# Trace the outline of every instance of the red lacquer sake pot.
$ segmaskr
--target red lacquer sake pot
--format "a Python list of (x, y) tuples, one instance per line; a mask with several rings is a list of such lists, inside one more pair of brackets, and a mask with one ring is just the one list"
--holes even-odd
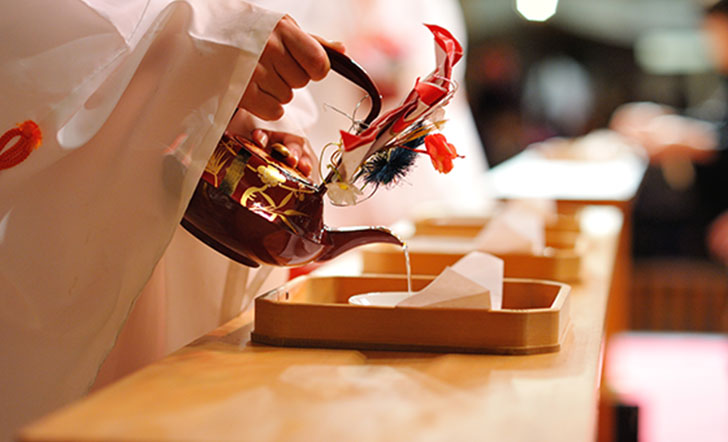
[[(402, 244), (399, 238), (383, 227), (331, 229), (324, 225), (323, 216), (325, 185), (316, 185), (298, 172), (245, 138), (225, 133), (210, 158), (182, 220), (182, 226), (203, 242), (231, 259), (246, 265), (256, 267), (260, 264), (270, 264), (280, 266), (294, 266), (331, 259), (348, 250), (361, 245), (378, 242)], [(358, 85), (371, 96), (372, 107), (364, 123), (368, 124), (376, 118), (381, 108), (381, 98), (375, 85), (363, 69), (348, 57), (330, 48), (326, 48), (333, 70)]]

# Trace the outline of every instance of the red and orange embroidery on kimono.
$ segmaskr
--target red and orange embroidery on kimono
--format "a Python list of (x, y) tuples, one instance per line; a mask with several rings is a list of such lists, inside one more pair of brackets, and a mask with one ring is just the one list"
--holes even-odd
[[(7, 169), (19, 164), (27, 158), (35, 150), (42, 144), (42, 134), (40, 129), (36, 123), (30, 120), (19, 123), (17, 127), (7, 130), (0, 138), (0, 170)], [(13, 140), (14, 144), (10, 145)]]

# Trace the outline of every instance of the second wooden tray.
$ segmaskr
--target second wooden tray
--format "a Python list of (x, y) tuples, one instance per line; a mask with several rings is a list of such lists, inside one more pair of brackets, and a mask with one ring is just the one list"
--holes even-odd
[[(546, 247), (541, 255), (512, 253), (496, 255), (504, 260), (504, 273), (506, 277), (547, 279), (565, 282), (575, 282), (580, 280), (581, 272), (582, 255), (577, 249), (560, 249), (552, 247)], [(442, 272), (444, 268), (453, 264), (472, 250), (472, 245), (466, 241), (443, 242), (438, 246), (423, 245), (417, 242), (416, 237), (408, 242), (412, 275), (437, 275)], [(406, 274), (406, 261), (404, 253), (400, 247), (383, 244), (375, 244), (361, 248), (361, 253), (364, 273), (381, 274)]]
[[(474, 238), (480, 233), (490, 220), (487, 216), (480, 217), (472, 216), (432, 216), (430, 217), (422, 217), (414, 221), (415, 236), (440, 236)], [(544, 233), (546, 245), (563, 249), (576, 247), (581, 232), (580, 225), (580, 213), (560, 213), (550, 222), (546, 225)]]

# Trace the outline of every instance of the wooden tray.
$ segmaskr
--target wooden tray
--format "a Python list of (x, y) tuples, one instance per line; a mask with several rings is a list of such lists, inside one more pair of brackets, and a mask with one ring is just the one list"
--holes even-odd
[[(441, 236), (476, 237), (492, 218), (488, 216), (425, 216), (414, 220), (415, 235)], [(573, 246), (581, 231), (581, 221), (580, 210), (566, 213), (557, 213), (553, 220), (547, 223), (545, 227), (545, 237), (547, 244), (553, 245), (564, 248)]]
[[(378, 291), (406, 291), (406, 278), (399, 276), (310, 277), (298, 277), (256, 299), (254, 330), (251, 335), (252, 342), (281, 346), (340, 348), (380, 350), (509, 354), (530, 354), (558, 351), (568, 325), (569, 286), (555, 282), (524, 279), (507, 279), (504, 284), (502, 310), (438, 308), (360, 306), (346, 303), (352, 295)], [(413, 290), (419, 290), (431, 281), (433, 277), (413, 277)]]
[[(547, 279), (565, 282), (575, 282), (580, 280), (581, 274), (582, 253), (579, 247), (562, 249), (553, 247), (546, 247), (542, 255), (524, 254), (497, 254), (504, 262), (504, 273), (506, 277)], [(442, 246), (436, 247), (423, 246), (418, 243), (416, 237), (408, 241), (411, 267), (412, 274), (423, 275), (437, 275), (443, 271), (445, 267), (453, 264), (472, 250), (472, 245), (466, 240), (453, 241), (449, 243), (443, 242)], [(406, 273), (405, 256), (400, 247), (383, 244), (374, 244), (360, 248), (364, 273), (381, 274), (398, 274), (402, 275)]]
[[(437, 218), (425, 218), (416, 220), (414, 224), (415, 230), (414, 236), (437, 236), (452, 237), (475, 238), (482, 230), (489, 221), (487, 218), (457, 218), (439, 217)], [(577, 247), (576, 246), (580, 237), (580, 231), (574, 230), (565, 230), (546, 227), (544, 233), (545, 242), (547, 246), (564, 249)]]

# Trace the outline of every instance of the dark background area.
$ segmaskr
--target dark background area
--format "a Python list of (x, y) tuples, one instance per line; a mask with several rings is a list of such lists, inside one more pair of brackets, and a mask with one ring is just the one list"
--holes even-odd
[[(555, 15), (545, 22), (528, 21), (516, 11), (515, 0), (461, 0), (469, 31), (466, 89), (489, 163), (493, 167), (525, 149), (529, 144), (556, 136), (577, 137), (607, 126), (614, 110), (623, 103), (649, 101), (671, 105), (680, 113), (711, 121), (722, 120), (724, 112), (723, 88), (719, 77), (712, 69), (707, 56), (695, 57), (703, 48), (690, 46), (701, 34), (702, 4), (696, 0), (561, 0)], [(685, 257), (710, 260), (705, 244), (706, 228), (721, 208), (716, 206), (715, 195), (726, 191), (701, 184), (701, 176), (715, 174), (717, 165), (700, 166), (687, 164), (686, 177), (675, 183), (662, 165), (650, 165), (635, 205), (633, 247), (635, 257)], [(675, 45), (649, 46), (651, 36), (682, 38)], [(653, 61), (673, 60), (665, 66)]]

